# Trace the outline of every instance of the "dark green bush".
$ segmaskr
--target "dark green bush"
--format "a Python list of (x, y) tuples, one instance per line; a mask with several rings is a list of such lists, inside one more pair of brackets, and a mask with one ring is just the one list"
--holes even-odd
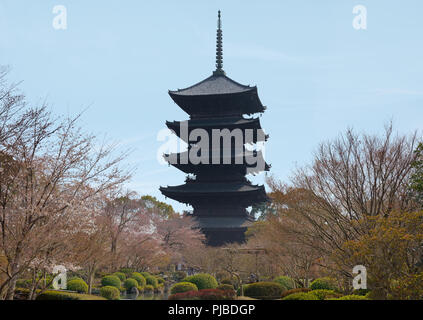
[(317, 290), (313, 290), (308, 293), (314, 295), (320, 300), (325, 300), (333, 298), (338, 298), (342, 296), (341, 294), (334, 291), (334, 290), (319, 289)]
[(320, 278), (316, 279), (311, 283), (310, 288), (313, 290), (323, 289), (328, 290), (336, 290), (337, 288), (335, 281), (335, 280), (332, 279), (327, 277), (323, 277), (325, 278)]
[(201, 289), (203, 290), (194, 291), (190, 291), (182, 293), (178, 293), (170, 295), (168, 299), (171, 300), (231, 300), (235, 298), (235, 296), (229, 291), (225, 291), (217, 289)]
[(371, 291), (368, 289), (358, 289), (356, 290), (355, 290), (351, 293), (354, 295), (358, 295), (365, 296)]
[(284, 297), (282, 300), (320, 300), (314, 295), (310, 293), (312, 292), (307, 293), (303, 292), (297, 292), (299, 293), (294, 293)]
[(173, 294), (186, 292), (190, 291), (194, 291), (198, 290), (197, 286), (193, 283), (189, 282), (181, 282), (173, 285), (170, 289), (170, 293)]
[(183, 281), (186, 282), (190, 282), (195, 284), (199, 290), (206, 289), (215, 289), (218, 285), (217, 281), (216, 280), (212, 275), (203, 273), (201, 274), (197, 274), (190, 276), (186, 277)]
[(138, 283), (138, 284), (140, 287), (144, 287), (146, 284), (146, 279), (141, 274), (137, 272), (133, 272), (131, 276), (131, 278), (135, 279)]
[(132, 278), (129, 278), (125, 280), (124, 284), (124, 288), (128, 291), (135, 287), (136, 288), (138, 287), (138, 283), (137, 280), (136, 280)]
[(217, 286), (217, 289), (224, 290), (235, 290), (232, 284), (221, 284)]
[(158, 282), (158, 284), (164, 284), (165, 282), (164, 278), (160, 277), (161, 276), (156, 276), (156, 278)]
[(252, 298), (261, 299), (276, 299), (280, 298), (284, 289), (283, 288), (280, 284), (273, 282), (255, 282), (257, 283), (252, 283), (245, 286), (244, 289), (244, 295)]
[(36, 299), (37, 300), (104, 300), (104, 298), (93, 295), (84, 294), (80, 294), (68, 292), (49, 290), (47, 290), (39, 295)]
[(88, 286), (83, 279), (74, 279), (67, 282), (67, 290), (75, 291), (79, 293), (87, 293), (88, 291)]
[(109, 300), (119, 300), (120, 298), (120, 293), (119, 289), (113, 286), (105, 286), (101, 288), (100, 289), (100, 295), (105, 298)]
[(141, 275), (145, 278), (149, 276), (150, 276), (152, 275), (148, 272), (140, 272)]
[(116, 276), (120, 279), (121, 282), (124, 282), (125, 281), (127, 277), (125, 273), (121, 272), (116, 272), (112, 274)]
[(295, 288), (297, 289), (293, 289), (285, 291), (282, 293), (281, 298), (283, 298), (291, 294), (296, 293), (302, 292), (306, 293), (311, 291), (311, 289), (307, 288)]
[(365, 296), (357, 295), (348, 295), (344, 296), (337, 298), (329, 299), (332, 300), (368, 300), (370, 299)]
[(116, 276), (112, 275), (110, 275), (102, 278), (101, 282), (102, 286), (111, 286), (115, 287), (119, 289), (121, 288), (121, 283), (120, 279)]
[(276, 277), (273, 281), (280, 284), (283, 288), (285, 290), (290, 290), (295, 288), (295, 284), (294, 280), (289, 277), (285, 276), (278, 276), (280, 277)]
[(158, 284), (158, 282), (157, 278), (152, 275), (151, 275), (147, 274), (149, 275), (144, 276), (146, 281), (146, 285), (151, 285), (154, 289), (157, 288)]

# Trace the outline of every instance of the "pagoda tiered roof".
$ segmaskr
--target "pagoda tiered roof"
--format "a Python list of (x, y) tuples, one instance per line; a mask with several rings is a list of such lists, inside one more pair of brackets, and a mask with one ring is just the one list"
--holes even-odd
[(191, 86), (184, 89), (179, 89), (175, 91), (168, 90), (171, 96), (201, 96), (218, 95), (233, 94), (249, 92), (258, 91), (256, 86), (243, 85), (235, 81), (223, 74), (219, 74), (217, 75), (213, 74), (207, 78)]
[(212, 117), (217, 114), (226, 115), (234, 115), (251, 114), (264, 112), (265, 108), (262, 104), (259, 98), (256, 86), (246, 86), (240, 84), (223, 74), (213, 75), (198, 83), (190, 87), (184, 89), (180, 89), (176, 91), (169, 91), (169, 94), (176, 104), (193, 118), (204, 117)]
[[(189, 134), (192, 130), (199, 129), (203, 129), (211, 133), (213, 129), (228, 129), (232, 131), (234, 129), (239, 129), (243, 130), (248, 129), (253, 129), (253, 141), (245, 141), (245, 143), (255, 143), (261, 141), (266, 141), (269, 135), (259, 135), (257, 131), (261, 129), (260, 120), (259, 118), (254, 118), (248, 119), (241, 116), (237, 116), (235, 117), (204, 118), (186, 120), (188, 121), (166, 121), (166, 124), (169, 129), (174, 131), (177, 136), (182, 139), (186, 142), (188, 142)], [(187, 125), (188, 129), (188, 135), (184, 136), (183, 134), (181, 137), (181, 125)]]
[(264, 186), (255, 185), (245, 182), (207, 182), (193, 181), (184, 184), (176, 186), (160, 187), (160, 191), (167, 197), (185, 203), (191, 204), (206, 197), (208, 199), (215, 198), (220, 201), (224, 198), (230, 198), (234, 201), (238, 201), (246, 205), (252, 204), (258, 202), (263, 202), (268, 200), (264, 187)]
[[(232, 166), (233, 168), (238, 167), (243, 171), (244, 168), (253, 168), (257, 166), (257, 163), (264, 163), (264, 168), (256, 168), (256, 170), (248, 170), (248, 173), (255, 174), (264, 171), (269, 171), (271, 166), (265, 162), (262, 151), (257, 151), (245, 150), (237, 154), (233, 153), (229, 155), (225, 154), (222, 150), (217, 156), (211, 148), (209, 155), (209, 164), (194, 164), (190, 161), (189, 150), (181, 153), (164, 154), (164, 159), (173, 166), (186, 173), (198, 174), (198, 173), (212, 168)], [(255, 163), (248, 163), (245, 158), (253, 158), (257, 159)], [(242, 163), (237, 163), (236, 159), (242, 157)], [(188, 159), (187, 163), (182, 163), (181, 159)]]

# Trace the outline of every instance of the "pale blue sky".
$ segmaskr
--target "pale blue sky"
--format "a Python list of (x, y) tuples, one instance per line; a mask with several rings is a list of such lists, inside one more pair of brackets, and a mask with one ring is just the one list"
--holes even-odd
[[(167, 120), (185, 120), (188, 116), (175, 105), (167, 94), (167, 90), (187, 87), (209, 76), (214, 68), (216, 14), (218, 9), (222, 10), (224, 46), (224, 68), (228, 76), (239, 82), (258, 86), (260, 98), (268, 108), (260, 120), (270, 138), (266, 146), (266, 159), (272, 166), (272, 173), (286, 181), (295, 166), (307, 163), (319, 142), (333, 138), (348, 127), (374, 132), (381, 132), (385, 123), (392, 119), (397, 130), (404, 133), (423, 129), (423, 18), (423, 2), (418, 0), (392, 1), (387, 0), (267, 1), (103, 1), (64, 0), (60, 1), (0, 0), (0, 64), (12, 66), (11, 80), (24, 80), (21, 86), (31, 102), (46, 98), (57, 114), (79, 112), (89, 106), (82, 119), (86, 129), (122, 142), (124, 146), (135, 149), (128, 161), (139, 168), (129, 186), (142, 194), (151, 194), (163, 200), (157, 187), (183, 183), (184, 175), (173, 167), (161, 166), (156, 159), (156, 153), (161, 143), (155, 139)], [(353, 7), (359, 4), (366, 5), (368, 13), (367, 30), (356, 30), (352, 27)], [(54, 5), (66, 5), (68, 30), (55, 30), (52, 26)], [(179, 210), (185, 207), (169, 200)], [(257, 182), (264, 181), (262, 176), (252, 179)]]

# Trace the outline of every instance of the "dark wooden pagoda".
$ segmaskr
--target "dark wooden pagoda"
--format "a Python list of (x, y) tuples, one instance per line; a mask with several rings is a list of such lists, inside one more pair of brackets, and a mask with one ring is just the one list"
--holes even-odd
[[(188, 155), (182, 153), (165, 155), (165, 159), (171, 164), (180, 170), (195, 177), (188, 177), (185, 184), (177, 186), (160, 187), (160, 191), (167, 197), (192, 206), (193, 214), (202, 230), (205, 234), (209, 245), (218, 246), (228, 242), (244, 242), (244, 233), (254, 220), (245, 208), (268, 200), (263, 185), (253, 185), (245, 176), (249, 173), (255, 174), (263, 170), (269, 170), (267, 163), (262, 170), (253, 169), (243, 157), (254, 151), (249, 151), (243, 146), (241, 153), (242, 163), (234, 161), (237, 156), (233, 142), (230, 150), (227, 154), (221, 150), (217, 153), (213, 152), (211, 143), (208, 163), (193, 164), (191, 160), (179, 161)], [(190, 116), (188, 123), (188, 132), (200, 128), (206, 130), (210, 136), (213, 129), (242, 129), (245, 143), (253, 144), (267, 139), (255, 134), (251, 137), (245, 134), (245, 129), (253, 129), (255, 133), (261, 128), (259, 118), (243, 117), (264, 112), (265, 108), (260, 101), (256, 87), (242, 85), (227, 77), (223, 69), (221, 19), (219, 10), (218, 19), (216, 57), (216, 69), (211, 76), (193, 86), (175, 91), (169, 91), (169, 94), (176, 104)], [(180, 121), (166, 122), (167, 127), (172, 130), (182, 139), (187, 140), (180, 132)], [(186, 141), (188, 145), (188, 152), (197, 145), (191, 141)], [(216, 153), (220, 160), (220, 164), (214, 164), (212, 157), (216, 157)], [(253, 155), (265, 163), (260, 152)]]

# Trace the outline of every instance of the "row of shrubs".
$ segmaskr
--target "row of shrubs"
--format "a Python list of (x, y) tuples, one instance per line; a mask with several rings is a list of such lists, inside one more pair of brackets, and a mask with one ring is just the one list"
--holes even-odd
[[(344, 296), (338, 291), (335, 281), (329, 278), (320, 278), (315, 280), (311, 283), (310, 288), (295, 288), (295, 283), (291, 278), (284, 276), (276, 277), (273, 281), (252, 283), (244, 286), (244, 295), (251, 298), (258, 299), (306, 300), (366, 300), (369, 298), (363, 293)], [(235, 297), (236, 293), (231, 281), (222, 280), (220, 286), (214, 277), (208, 274), (197, 274), (192, 276), (186, 277), (180, 282), (173, 285), (170, 290), (171, 295), (168, 299), (194, 299), (207, 298), (207, 294), (202, 292), (205, 290), (216, 289), (219, 291), (212, 291), (212, 293), (221, 294), (220, 297)]]

